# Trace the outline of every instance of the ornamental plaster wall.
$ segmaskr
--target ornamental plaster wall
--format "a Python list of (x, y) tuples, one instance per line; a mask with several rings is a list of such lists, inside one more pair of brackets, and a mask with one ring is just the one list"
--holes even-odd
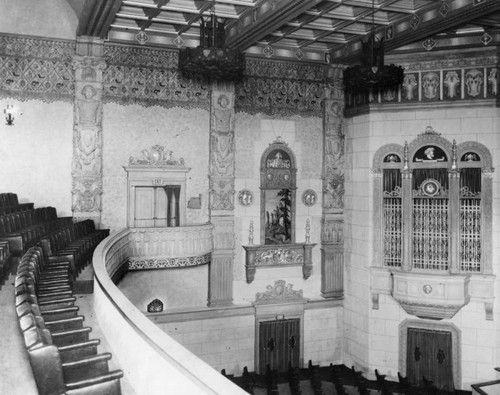
[[(321, 274), (320, 240), (321, 202), (322, 134), (322, 120), (318, 118), (307, 118), (296, 116), (284, 119), (272, 118), (262, 115), (251, 115), (244, 113), (237, 113), (235, 131), (236, 161), (235, 176), (235, 245), (234, 284), (233, 291), (234, 303), (246, 303), (254, 301), (256, 293), (265, 291), (267, 285), (274, 285), (275, 281), (281, 279), (292, 284), (295, 290), (303, 289), (304, 297), (315, 299), (320, 298)], [(245, 274), (245, 250), (240, 246), (249, 244), (250, 221), (253, 221), (253, 244), (260, 244), (260, 161), (263, 153), (279, 136), (295, 154), (297, 161), (296, 222), (296, 242), (305, 242), (306, 220), (310, 219), (310, 243), (318, 243), (313, 249), (313, 273), (307, 280), (302, 279), (302, 266), (279, 268), (258, 268), (253, 283), (247, 284)], [(309, 208), (302, 203), (302, 193), (307, 189), (313, 189), (317, 192), (318, 202)], [(249, 189), (253, 195), (253, 203), (248, 206), (241, 205), (236, 197), (241, 189)]]
[(158, 144), (173, 152), (175, 158), (184, 157), (185, 166), (191, 168), (187, 175), (186, 190), (186, 200), (202, 194), (202, 204), (201, 209), (186, 209), (186, 225), (208, 223), (208, 191), (209, 115), (207, 111), (200, 109), (186, 109), (177, 107), (168, 109), (160, 107), (145, 107), (135, 104), (126, 106), (110, 103), (103, 106), (103, 200), (102, 223), (104, 227), (117, 230), (127, 226), (127, 183), (126, 172), (122, 166), (127, 166), (130, 156), (140, 157), (143, 150), (150, 150), (152, 146)]
[(37, 100), (31, 100), (22, 102), (12, 99), (2, 99), (0, 103), (1, 114), (8, 103), (12, 105), (22, 114), (15, 116), (14, 125), (6, 126), (3, 117), (0, 123), (1, 142), (0, 147), (0, 178), (1, 192), (13, 192), (17, 194), (21, 202), (33, 202), (36, 207), (55, 206), (59, 216), (71, 216), (71, 176), (73, 109), (72, 104), (64, 102), (45, 103)]
[[(375, 368), (380, 372), (396, 378), (399, 367), (399, 324), (407, 318), (416, 319), (416, 317), (408, 315), (390, 295), (380, 295), (378, 311), (372, 308), (368, 267), (376, 264), (372, 262), (373, 214), (373, 180), (370, 169), (375, 151), (384, 144), (395, 143), (403, 145), (405, 141), (411, 141), (429, 125), (449, 141), (456, 139), (458, 144), (465, 141), (476, 141), (487, 146), (493, 157), (494, 167), (498, 169), (500, 158), (500, 137), (498, 133), (500, 125), (500, 108), (470, 107), (431, 109), (411, 111), (374, 112), (347, 119), (346, 154), (346, 222), (345, 241), (346, 249), (344, 322), (345, 330), (344, 363), (349, 366), (352, 362), (372, 376)], [(499, 343), (500, 320), (499, 283), (498, 278), (495, 285), (495, 301), (492, 321), (486, 320), (484, 303), (473, 299), (452, 318), (441, 322), (455, 324), (460, 332), (462, 387), (469, 390), (469, 384), (495, 378), (494, 368), (500, 362)], [(500, 183), (495, 172), (493, 178), (493, 274), (499, 275), (500, 234)], [(437, 325), (440, 321), (431, 321)]]

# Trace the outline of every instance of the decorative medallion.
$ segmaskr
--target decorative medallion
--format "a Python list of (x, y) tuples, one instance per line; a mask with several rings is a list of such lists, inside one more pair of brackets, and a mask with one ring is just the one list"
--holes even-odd
[(141, 30), (136, 36), (136, 40), (137, 40), (139, 44), (144, 45), (149, 41), (149, 36), (147, 35), (145, 31)]
[(302, 60), (304, 56), (304, 54), (299, 48), (295, 53), (295, 55), (298, 60)]
[(432, 179), (429, 179), (424, 181), (421, 185), (421, 189), (424, 195), (432, 197), (438, 194), (441, 188), (441, 187), (440, 183), (436, 180)]
[(244, 189), (240, 191), (238, 195), (238, 199), (241, 205), (246, 206), (248, 206), (252, 204), (253, 202), (253, 195), (251, 191), (246, 189)]
[(430, 294), (432, 291), (432, 286), (428, 284), (425, 284), (422, 289), (425, 294)]
[(420, 17), (416, 14), (414, 14), (411, 19), (410, 22), (410, 24), (413, 30), (416, 30), (418, 26), (420, 23)]
[(440, 15), (444, 18), (448, 13), (451, 7), (450, 6), (447, 2), (448, 1), (444, 0), (441, 5), (441, 6), (439, 10)]
[(268, 58), (272, 57), (274, 53), (274, 49), (271, 46), (267, 45), (268, 46), (264, 47), (262, 51), (264, 55)]
[(154, 299), (152, 302), (147, 305), (147, 312), (150, 313), (158, 312), (162, 312), (164, 307), (163, 303), (158, 299)]
[(487, 45), (492, 41), (492, 38), (489, 34), (485, 32), (481, 37), (480, 41), (486, 46)]
[(173, 157), (173, 151), (165, 149), (165, 147), (160, 145), (155, 145), (149, 150), (145, 149), (141, 151), (142, 157), (129, 157), (129, 165), (142, 165), (161, 166), (165, 165), (174, 166), (184, 166), (184, 158), (179, 158), (177, 159)]
[(303, 301), (303, 290), (293, 290), (293, 284), (286, 284), (284, 280), (276, 280), (274, 286), (268, 284), (266, 292), (261, 293), (257, 293), (256, 296), (255, 304), (262, 304), (279, 303), (285, 301), (293, 302), (296, 301)]
[(469, 162), (474, 161), (480, 161), (480, 157), (475, 153), (473, 152), (467, 152), (461, 157), (461, 161)]
[(315, 191), (311, 189), (306, 189), (302, 195), (302, 201), (307, 207), (311, 207), (315, 205), (317, 201), (317, 195)]
[(185, 43), (181, 36), (177, 36), (173, 41), (177, 48), (182, 48), (185, 44)]
[(432, 38), (427, 38), (422, 44), (423, 47), (428, 51), (430, 51), (435, 47), (436, 43)]

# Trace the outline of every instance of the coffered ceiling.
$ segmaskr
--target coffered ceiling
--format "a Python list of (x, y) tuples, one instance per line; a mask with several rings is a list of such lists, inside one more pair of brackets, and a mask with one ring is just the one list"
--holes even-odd
[[(385, 37), (386, 51), (393, 51), (406, 49), (428, 51), (451, 47), (456, 48), (491, 46), (497, 45), (500, 38), (500, 0), (215, 0), (215, 14), (226, 21), (226, 45), (254, 56), (323, 62), (327, 56), (332, 63), (353, 63), (358, 60), (361, 48), (361, 40), (375, 27), (378, 36)], [(140, 45), (137, 38), (139, 31), (146, 42), (142, 45), (170, 48), (195, 47), (199, 44), (200, 20), (209, 16), (213, 0), (67, 0), (79, 17), (78, 35), (86, 35), (104, 38), (110, 42)]]

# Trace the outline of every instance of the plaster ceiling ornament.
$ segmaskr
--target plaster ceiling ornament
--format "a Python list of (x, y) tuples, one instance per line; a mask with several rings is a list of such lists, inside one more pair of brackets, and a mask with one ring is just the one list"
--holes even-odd
[(431, 38), (429, 38), (424, 41), (423, 41), (422, 45), (427, 51), (431, 51), (436, 45), (436, 42)]
[(149, 41), (149, 37), (145, 31), (141, 30), (136, 36), (136, 38), (139, 44), (144, 45)]
[(141, 153), (142, 157), (129, 157), (129, 165), (139, 165), (162, 166), (166, 165), (171, 166), (184, 166), (184, 160), (182, 157), (177, 159), (173, 155), (173, 151), (165, 149), (165, 147), (160, 145), (154, 145), (151, 149), (147, 150), (147, 149), (142, 150)]
[(446, 17), (451, 7), (450, 6), (447, 2), (448, 1), (444, 0), (442, 3), (440, 8), (439, 11), (440, 14), (443, 18)]
[(420, 23), (420, 18), (417, 14), (413, 14), (413, 15), (410, 21), (410, 25), (414, 31), (415, 30), (418, 28), (418, 27)]
[(304, 56), (304, 54), (301, 50), (300, 48), (296, 51), (295, 55), (298, 60), (302, 60)]
[(272, 57), (274, 53), (274, 49), (269, 45), (267, 45), (267, 46), (263, 48), (262, 53), (268, 58)]
[(180, 48), (184, 47), (185, 43), (181, 36), (179, 34), (173, 41), (176, 47), (180, 49)]
[(492, 41), (492, 38), (489, 34), (485, 32), (481, 37), (480, 41), (486, 46), (487, 45)]

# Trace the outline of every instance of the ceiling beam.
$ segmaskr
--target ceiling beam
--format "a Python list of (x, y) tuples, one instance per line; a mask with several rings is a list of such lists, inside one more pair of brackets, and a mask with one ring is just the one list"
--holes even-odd
[(86, 0), (81, 14), (79, 20), (77, 32), (77, 36), (90, 36), (102, 38), (106, 37), (109, 28), (122, 4), (123, 0)]
[[(461, 0), (453, 0), (448, 2), (450, 9), (448, 13), (444, 16), (439, 13), (442, 2), (438, 2), (430, 8), (426, 8), (418, 11), (414, 15), (418, 16), (420, 21), (415, 29), (411, 25), (411, 20), (416, 16), (410, 16), (403, 19), (392, 25), (393, 31), (393, 38), (385, 40), (385, 49), (387, 53), (398, 48), (432, 36), (436, 34), (445, 32), (458, 26), (469, 23), (475, 19), (489, 16), (494, 13), (500, 11), (500, 1), (494, 0), (487, 0), (476, 3), (472, 1), (468, 2)], [(333, 61), (341, 63), (355, 63), (360, 61), (362, 55), (361, 40), (356, 40), (349, 43), (342, 49), (336, 50), (331, 53)], [(378, 35), (385, 36), (385, 30), (379, 29), (377, 31)], [(366, 40), (367, 35), (362, 39)]]
[(242, 50), (246, 49), (281, 26), (295, 19), (299, 15), (321, 3), (323, 0), (289, 0), (285, 1), (265, 0), (260, 2), (253, 8), (247, 10), (240, 16), (239, 21), (229, 24), (226, 29), (226, 45), (230, 48)]

